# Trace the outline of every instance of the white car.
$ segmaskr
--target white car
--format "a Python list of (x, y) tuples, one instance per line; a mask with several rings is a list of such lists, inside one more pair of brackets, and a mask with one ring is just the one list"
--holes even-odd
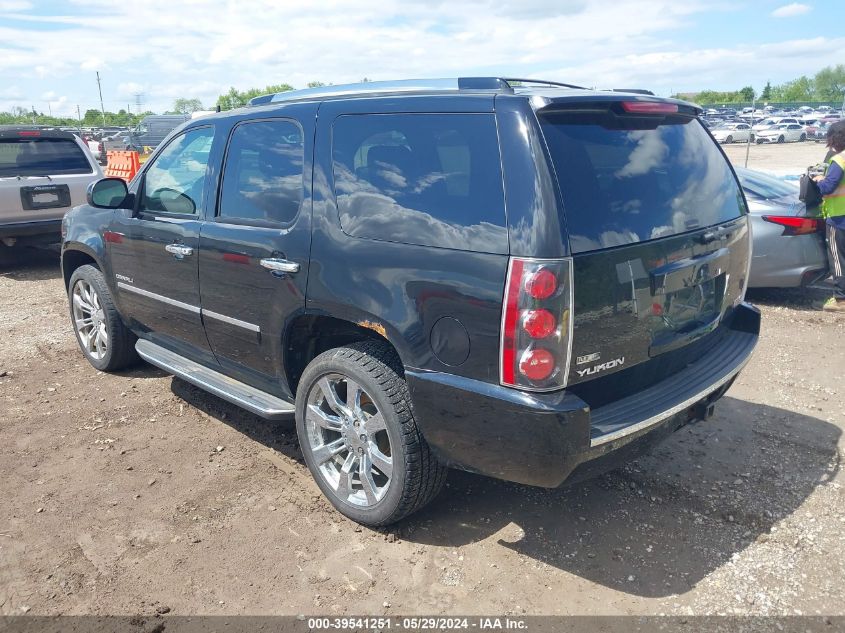
[(797, 124), (801, 122), (795, 117), (783, 117), (780, 116), (776, 117), (768, 117), (754, 124), (752, 128), (755, 132), (773, 127), (773, 126), (781, 124)]
[(780, 143), (796, 141), (806, 141), (807, 135), (803, 125), (796, 123), (782, 123), (755, 133), (757, 144), (764, 143)]
[(720, 143), (747, 142), (754, 139), (754, 134), (752, 133), (751, 126), (746, 123), (727, 123), (711, 129), (713, 137)]

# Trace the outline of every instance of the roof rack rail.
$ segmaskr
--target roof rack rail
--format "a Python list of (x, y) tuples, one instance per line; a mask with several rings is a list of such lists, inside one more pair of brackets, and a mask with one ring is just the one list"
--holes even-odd
[(433, 91), (486, 90), (513, 92), (509, 84), (503, 79), (492, 77), (463, 77), (461, 78), (426, 79), (417, 79), (386, 81), (373, 81), (351, 84), (333, 85), (289, 91), (256, 97), (250, 100), (248, 105), (254, 106), (272, 103), (337, 96), (378, 93)]
[(381, 93), (434, 91), (483, 90), (514, 93), (513, 84), (523, 84), (561, 87), (575, 89), (585, 89), (584, 87), (566, 83), (534, 79), (490, 77), (462, 77), (458, 78), (428, 79), (417, 79), (386, 81), (376, 81), (351, 84), (333, 85), (289, 91), (255, 97), (249, 101), (249, 107), (273, 103), (312, 99), (326, 97)]
[(559, 87), (563, 87), (575, 89), (587, 89), (585, 87), (571, 84), (545, 80), (518, 78), (501, 78), (501, 81), (503, 81), (510, 85), (514, 83), (541, 85), (545, 85)]

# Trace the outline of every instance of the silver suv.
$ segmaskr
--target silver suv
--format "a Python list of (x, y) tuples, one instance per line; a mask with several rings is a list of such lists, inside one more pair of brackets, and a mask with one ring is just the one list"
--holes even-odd
[(88, 185), (103, 177), (102, 170), (83, 141), (72, 133), (34, 128), (13, 127), (0, 129), (0, 244), (8, 246), (24, 243), (39, 243), (60, 242), (61, 220), (68, 209), (85, 202)]

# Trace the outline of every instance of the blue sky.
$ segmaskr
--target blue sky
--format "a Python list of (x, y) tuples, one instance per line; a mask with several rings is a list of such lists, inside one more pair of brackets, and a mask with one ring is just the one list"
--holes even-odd
[(95, 71), (100, 72), (106, 109), (135, 108), (136, 94), (141, 93), (145, 110), (164, 111), (179, 97), (197, 97), (209, 106), (232, 85), (240, 89), (283, 82), (302, 88), (310, 80), (338, 83), (370, 79), (480, 75), (530, 76), (600, 87), (646, 87), (660, 94), (708, 89), (736, 89), (749, 84), (759, 91), (768, 79), (773, 85), (845, 60), (845, 1), (615, 0), (324, 0), (314, 3), (279, 0), (150, 0), (122, 3), (111, 0), (0, 0), (0, 111), (19, 106), (62, 115), (99, 106)]

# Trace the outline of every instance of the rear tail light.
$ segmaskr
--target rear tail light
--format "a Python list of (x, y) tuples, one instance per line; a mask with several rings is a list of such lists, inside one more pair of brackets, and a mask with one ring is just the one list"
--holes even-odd
[(570, 259), (547, 260), (522, 258), (510, 258), (503, 307), (500, 349), (500, 380), (503, 385), (533, 391), (550, 391), (566, 387), (571, 353), (572, 325), (572, 263)]
[(779, 225), (784, 227), (782, 235), (805, 235), (820, 232), (823, 227), (822, 222), (817, 218), (812, 218), (789, 216), (775, 216), (765, 215), (761, 218), (768, 222)]
[(524, 330), (531, 338), (538, 339), (546, 338), (555, 332), (558, 324), (555, 315), (546, 309), (531, 309), (522, 311), (522, 326)]

